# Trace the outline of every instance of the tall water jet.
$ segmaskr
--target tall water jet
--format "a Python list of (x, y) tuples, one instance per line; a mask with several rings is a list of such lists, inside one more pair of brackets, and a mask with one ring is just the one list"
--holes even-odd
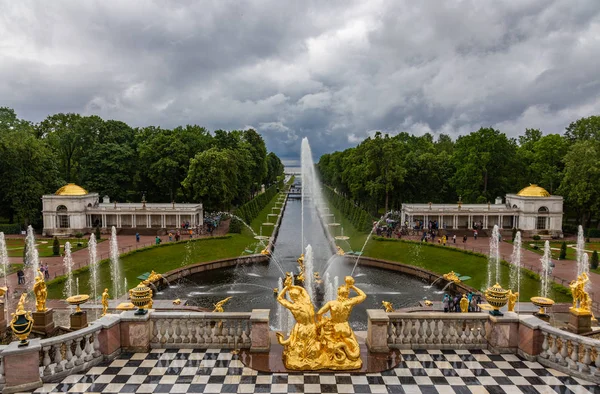
[[(288, 332), (285, 326), (287, 322), (287, 317), (285, 314), (285, 309), (281, 303), (277, 302), (277, 317), (276, 315), (277, 327), (278, 329), (284, 332)], [(283, 280), (280, 276), (278, 279), (278, 293), (276, 294), (280, 294), (283, 289)]]
[(583, 228), (580, 224), (578, 227), (578, 232), (576, 250), (577, 269), (578, 268), (577, 274), (578, 276), (582, 274), (583, 272), (583, 255), (586, 253), (584, 252), (585, 246), (585, 241)]
[(499, 229), (497, 225), (494, 225), (491, 238), (489, 242), (490, 250), (488, 260), (488, 279), (486, 288), (490, 288), (496, 283), (500, 283), (500, 265), (499, 242)]
[(72, 271), (73, 265), (73, 261), (71, 253), (71, 246), (69, 242), (66, 242), (64, 246), (65, 252), (63, 260), (63, 263), (67, 277), (63, 290), (63, 295), (65, 299), (70, 297), (74, 295), (73, 292), (75, 288)]
[(325, 285), (325, 303), (331, 301), (335, 299), (335, 290), (332, 282), (331, 281), (330, 275), (329, 273), (325, 273), (325, 277), (324, 281)]
[(305, 267), (304, 278), (304, 286), (313, 304), (315, 303), (314, 288), (313, 284), (314, 276), (314, 258), (313, 251), (311, 245), (307, 245), (305, 253), (304, 263)]
[(549, 281), (549, 275), (551, 271), (551, 253), (550, 242), (546, 240), (544, 248), (544, 253), (540, 261), (542, 266), (541, 285), (541, 297), (548, 297)]
[[(7, 273), (9, 270), (9, 264), (8, 253), (4, 233), (0, 231), (0, 268), (3, 278), (3, 286), (8, 289), (8, 282)], [(7, 304), (5, 306), (5, 322), (9, 322), (9, 311), (12, 307), (8, 304), (10, 300), (10, 295), (7, 294), (5, 298)]]
[[(582, 268), (582, 274), (584, 273), (588, 275), (589, 277), (589, 271), (590, 267), (589, 266), (589, 257), (587, 253), (583, 253), (582, 258), (582, 264), (581, 262)], [(584, 290), (588, 292), (591, 290), (591, 281), (587, 281), (585, 285)]]
[(27, 278), (27, 286), (30, 287), (34, 282), (35, 277), (40, 267), (39, 260), (39, 255), (35, 243), (35, 237), (34, 230), (30, 224), (27, 229), (26, 243), (25, 248), (26, 246), (25, 263), (27, 269), (27, 267), (31, 268), (28, 273)]
[(513, 252), (511, 256), (511, 261), (509, 281), (509, 287), (512, 291), (516, 291), (520, 296), (520, 288), (521, 260), (521, 248), (522, 244), (521, 233), (522, 232), (518, 231), (515, 236), (513, 244)]
[(98, 278), (97, 252), (97, 245), (96, 238), (93, 232), (90, 236), (88, 243), (89, 264), (90, 274), (91, 272), (89, 286), (91, 291), (94, 302), (97, 302)]
[(304, 237), (304, 216), (307, 211), (307, 204), (309, 203), (316, 209), (312, 212), (319, 215), (321, 210), (318, 205), (324, 202), (322, 196), (321, 187), (316, 173), (311, 149), (307, 138), (306, 137), (302, 139), (301, 150), (301, 157), (302, 199), (301, 237), (302, 247), (300, 248), (304, 249), (305, 238)]
[(119, 256), (118, 245), (117, 241), (116, 228), (113, 226), (111, 230), (110, 245), (110, 266), (111, 278), (113, 285), (113, 297), (116, 298), (121, 295), (121, 285), (122, 277), (121, 272), (119, 264)]

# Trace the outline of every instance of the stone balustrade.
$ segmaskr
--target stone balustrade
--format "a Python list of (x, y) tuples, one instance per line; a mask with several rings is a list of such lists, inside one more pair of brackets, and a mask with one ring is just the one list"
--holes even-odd
[(540, 329), (543, 340), (540, 353), (537, 360), (543, 365), (557, 369), (569, 374), (578, 376), (584, 379), (593, 381), (600, 382), (600, 340), (584, 337), (552, 327), (549, 325), (540, 325)]
[(181, 312), (156, 312), (151, 314), (151, 332), (150, 347), (155, 348), (215, 348), (238, 349), (251, 347), (251, 312), (238, 312), (209, 313), (193, 312), (189, 313)]

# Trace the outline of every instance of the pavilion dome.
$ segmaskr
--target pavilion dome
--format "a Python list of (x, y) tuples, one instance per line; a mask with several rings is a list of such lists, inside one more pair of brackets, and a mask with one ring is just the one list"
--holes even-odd
[(551, 196), (549, 192), (543, 188), (534, 184), (530, 184), (530, 186), (524, 188), (517, 193), (518, 196), (535, 197), (549, 197)]
[(89, 194), (86, 190), (79, 186), (73, 183), (67, 183), (69, 184), (63, 186), (59, 189), (56, 191), (55, 195), (66, 196), (81, 196)]

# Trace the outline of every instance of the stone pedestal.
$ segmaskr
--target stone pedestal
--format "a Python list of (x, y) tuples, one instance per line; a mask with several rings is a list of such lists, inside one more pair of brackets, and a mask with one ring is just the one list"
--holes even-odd
[(580, 334), (587, 333), (591, 331), (591, 324), (592, 314), (587, 311), (582, 311), (577, 308), (570, 308), (570, 318), (568, 326), (568, 330), (576, 334)]
[(385, 352), (386, 353), (390, 351), (387, 341), (387, 334), (389, 321), (389, 317), (387, 313), (381, 309), (371, 310), (373, 309), (367, 310), (368, 318), (368, 326), (366, 343), (369, 351), (377, 353)]
[(150, 317), (153, 310), (149, 310), (145, 315), (135, 315), (134, 311), (121, 312), (120, 337), (121, 348), (123, 351), (138, 352), (147, 352), (150, 348), (151, 331), (150, 328)]
[(487, 338), (490, 350), (496, 353), (517, 353), (519, 342), (519, 319), (517, 314), (513, 312), (505, 312), (503, 316), (494, 316), (490, 315), (486, 326)]
[(32, 316), (34, 320), (33, 330), (48, 335), (52, 334), (55, 328), (53, 317), (53, 309), (50, 308), (43, 312), (32, 312)]
[(7, 326), (8, 322), (6, 321), (5, 314), (5, 307), (4, 302), (0, 300), (0, 337), (3, 337), (7, 330)]
[(81, 311), (83, 312), (74, 313), (70, 315), (70, 326), (71, 330), (77, 330), (88, 327), (87, 318), (87, 312), (85, 311)]
[(250, 319), (251, 323), (251, 331), (250, 335), (251, 339), (251, 345), (250, 352), (269, 352), (270, 348), (269, 321), (269, 317), (270, 309), (253, 309)]
[(30, 339), (28, 347), (18, 347), (19, 341), (12, 341), (2, 352), (4, 368), (5, 385), (2, 393), (31, 392), (42, 386), (39, 369), (41, 344), (39, 339)]

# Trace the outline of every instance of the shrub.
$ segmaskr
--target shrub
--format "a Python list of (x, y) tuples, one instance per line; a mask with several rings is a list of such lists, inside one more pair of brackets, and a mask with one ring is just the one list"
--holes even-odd
[(568, 234), (573, 234), (571, 235), (577, 234), (578, 230), (578, 226), (577, 225), (569, 224), (563, 224), (562, 229), (563, 227), (563, 233)]
[(535, 235), (531, 238), (536, 241), (542, 240), (541, 239), (541, 237), (539, 235)]
[(599, 259), (598, 252), (599, 251), (595, 250), (592, 255), (590, 262), (590, 265), (592, 269), (597, 269), (599, 264)]
[(82, 238), (84, 234), (81, 232), (77, 232), (75, 235), (76, 238), (80, 239)]
[(565, 241), (563, 241), (561, 245), (560, 253), (559, 255), (559, 259), (562, 260), (566, 259), (567, 247), (567, 245)]
[(97, 226), (95, 229), (95, 237), (98, 242), (101, 238), (100, 226)]
[(229, 233), (241, 233), (242, 229), (242, 222), (238, 219), (234, 217), (232, 217), (230, 222), (229, 229)]
[(588, 229), (587, 231), (587, 235), (588, 239), (591, 238), (600, 238), (600, 229)]
[(5, 234), (20, 234), (21, 232), (21, 228), (19, 224), (0, 224), (0, 232), (2, 232)]
[(59, 256), (60, 254), (60, 243), (57, 237), (55, 236), (53, 240), (53, 246), (52, 248), (54, 257), (55, 256)]

